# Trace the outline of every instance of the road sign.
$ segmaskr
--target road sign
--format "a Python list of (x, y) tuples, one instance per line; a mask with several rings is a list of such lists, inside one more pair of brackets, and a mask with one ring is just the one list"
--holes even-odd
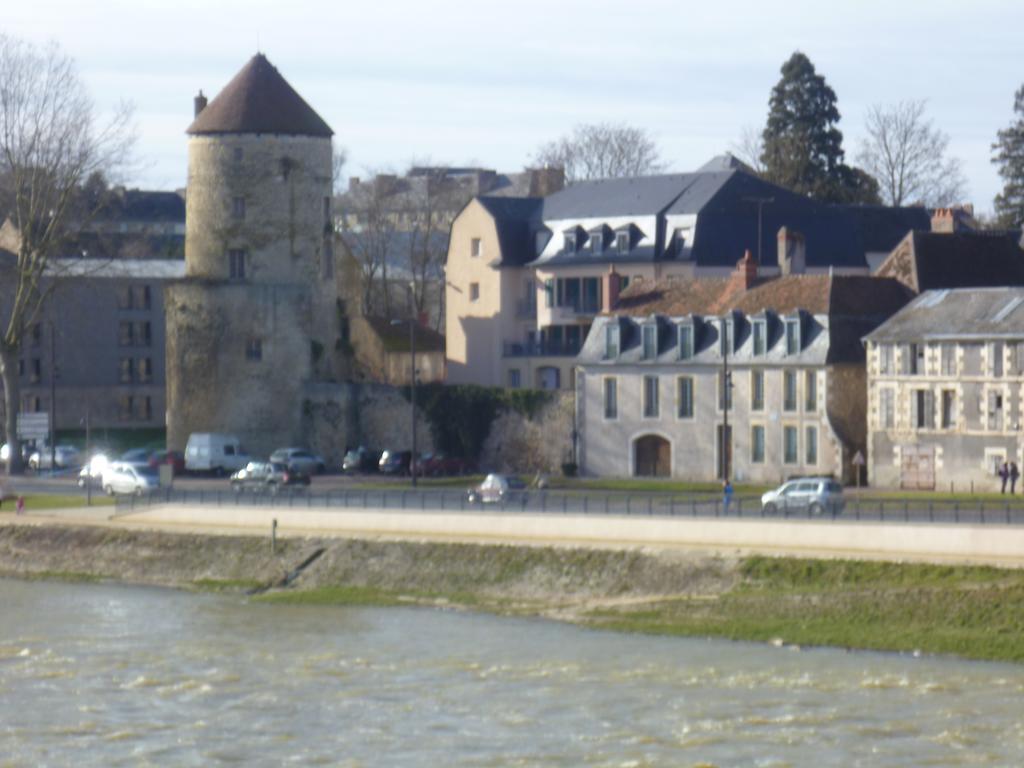
[(865, 457), (859, 449), (852, 459), (852, 464), (856, 466), (863, 466), (866, 464)]
[(38, 440), (46, 438), (49, 434), (49, 414), (45, 412), (40, 413), (21, 413), (17, 414), (17, 434), (20, 439), (33, 440)]

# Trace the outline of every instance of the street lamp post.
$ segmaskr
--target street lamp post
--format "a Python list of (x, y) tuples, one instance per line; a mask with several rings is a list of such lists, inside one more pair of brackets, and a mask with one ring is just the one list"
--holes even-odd
[(413, 300), (412, 287), (410, 283), (410, 316), (409, 320), (410, 336), (409, 342), (411, 363), (410, 372), (411, 434), (411, 451), (410, 468), (411, 484), (414, 489), (417, 485), (417, 439), (416, 398), (416, 358), (415, 347), (416, 337), (415, 328), (416, 324), (415, 311), (415, 304)]
[(729, 410), (731, 402), (731, 374), (729, 368), (729, 347), (732, 342), (728, 329), (727, 321), (723, 320), (722, 325), (723, 351), (722, 385), (722, 393), (723, 427), (720, 448), (722, 460), (722, 468), (723, 482), (728, 483), (730, 478), (731, 441), (729, 431)]

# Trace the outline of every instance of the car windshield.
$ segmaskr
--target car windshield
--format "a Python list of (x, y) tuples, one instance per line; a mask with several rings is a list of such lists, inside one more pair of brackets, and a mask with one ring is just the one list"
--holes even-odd
[(156, 478), (159, 476), (157, 468), (148, 467), (140, 467), (135, 470), (138, 475), (148, 478)]
[(283, 463), (273, 462), (271, 465), (271, 469), (276, 472), (284, 472), (288, 469)]

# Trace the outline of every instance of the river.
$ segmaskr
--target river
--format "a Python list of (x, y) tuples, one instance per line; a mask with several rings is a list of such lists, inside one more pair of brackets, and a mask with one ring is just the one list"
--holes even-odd
[(269, 605), (238, 597), (110, 585), (0, 581), (0, 766), (118, 766), (317, 765), (344, 766), (615, 766), (1024, 766), (1024, 667), (904, 655), (792, 649), (723, 641), (651, 637), (591, 631), (557, 623), (415, 608), (382, 609)]

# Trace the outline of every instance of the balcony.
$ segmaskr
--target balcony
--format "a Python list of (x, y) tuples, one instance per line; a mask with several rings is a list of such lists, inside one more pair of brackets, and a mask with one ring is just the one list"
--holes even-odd
[(543, 326), (571, 323), (578, 321), (586, 316), (592, 316), (601, 312), (602, 308), (600, 302), (593, 298), (573, 297), (575, 298), (563, 300), (561, 304), (544, 308), (538, 315), (539, 324)]
[(531, 343), (525, 342), (510, 342), (506, 341), (503, 345), (503, 356), (507, 358), (512, 357), (575, 357), (580, 351), (582, 344), (578, 342), (548, 341)]

